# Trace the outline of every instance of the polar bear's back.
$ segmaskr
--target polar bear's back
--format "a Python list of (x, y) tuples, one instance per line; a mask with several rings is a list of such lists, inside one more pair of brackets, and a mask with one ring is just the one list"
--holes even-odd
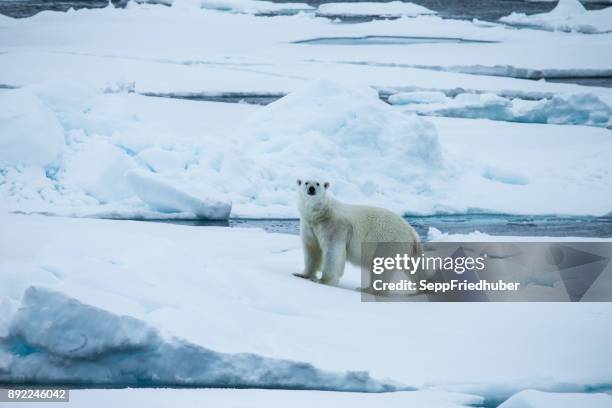
[(337, 201), (335, 204), (339, 206), (340, 214), (344, 215), (349, 223), (352, 227), (351, 235), (351, 241), (360, 244), (364, 242), (419, 242), (419, 237), (415, 230), (400, 216), (390, 211), (383, 208), (375, 207), (364, 205), (354, 205), (342, 203)]
[(348, 213), (354, 229), (353, 234), (355, 239), (361, 242), (411, 242), (418, 241), (418, 236), (415, 230), (400, 216), (386, 209), (376, 207), (360, 205), (351, 205)]
[(347, 246), (348, 254), (348, 259), (353, 263), (358, 264), (361, 260), (361, 243), (367, 243), (402, 242), (408, 243), (407, 252), (412, 255), (419, 251), (419, 237), (415, 230), (400, 216), (392, 212), (382, 208), (360, 205), (352, 205), (343, 203), (336, 201), (336, 213), (341, 214), (351, 226), (349, 241)]

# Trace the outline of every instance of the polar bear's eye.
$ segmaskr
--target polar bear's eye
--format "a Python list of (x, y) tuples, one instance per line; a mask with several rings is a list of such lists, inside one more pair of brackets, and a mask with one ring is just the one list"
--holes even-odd
[(316, 185), (319, 186), (320, 185), (317, 181)]

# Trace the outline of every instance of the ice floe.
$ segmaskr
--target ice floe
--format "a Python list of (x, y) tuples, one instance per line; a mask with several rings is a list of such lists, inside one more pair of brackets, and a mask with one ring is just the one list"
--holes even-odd
[(387, 17), (413, 17), (419, 15), (437, 14), (436, 12), (414, 3), (398, 1), (392, 1), (390, 2), (368, 2), (346, 3), (329, 3), (321, 4), (316, 11), (317, 15), (331, 17)]
[(272, 14), (276, 15), (293, 14), (303, 11), (310, 11), (315, 9), (306, 3), (279, 3), (263, 0), (136, 0), (137, 3), (161, 4), (172, 7), (177, 10), (186, 11), (191, 11), (199, 9), (206, 9), (232, 13), (262, 15)]
[(201, 0), (201, 8), (249, 14), (290, 14), (297, 13), (301, 11), (308, 11), (313, 10), (313, 7), (305, 3), (295, 3), (287, 2), (279, 3), (262, 0)]
[(607, 8), (599, 10), (586, 10), (579, 0), (559, 0), (557, 5), (551, 12), (532, 15), (527, 15), (523, 13), (513, 13), (508, 16), (500, 18), (500, 21), (509, 24), (527, 27), (539, 28), (547, 30), (588, 33), (586, 34), (603, 33), (612, 31), (612, 8)]

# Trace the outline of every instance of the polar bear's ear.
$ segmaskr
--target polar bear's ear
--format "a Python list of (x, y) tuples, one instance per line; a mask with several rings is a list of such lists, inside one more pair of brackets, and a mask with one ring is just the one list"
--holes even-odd
[(300, 186), (301, 186), (302, 182), (301, 179), (297, 179), (297, 185)]
[(329, 188), (330, 184), (329, 182), (325, 182), (324, 184), (324, 188), (327, 189)]

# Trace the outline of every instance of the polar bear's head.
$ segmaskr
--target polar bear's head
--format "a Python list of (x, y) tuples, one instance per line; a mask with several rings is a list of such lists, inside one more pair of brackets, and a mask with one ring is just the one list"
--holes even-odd
[(327, 190), (331, 184), (328, 182), (324, 182), (316, 180), (304, 180), (298, 179), (297, 184), (299, 188), (300, 197), (303, 199), (316, 200), (321, 200), (325, 198)]

